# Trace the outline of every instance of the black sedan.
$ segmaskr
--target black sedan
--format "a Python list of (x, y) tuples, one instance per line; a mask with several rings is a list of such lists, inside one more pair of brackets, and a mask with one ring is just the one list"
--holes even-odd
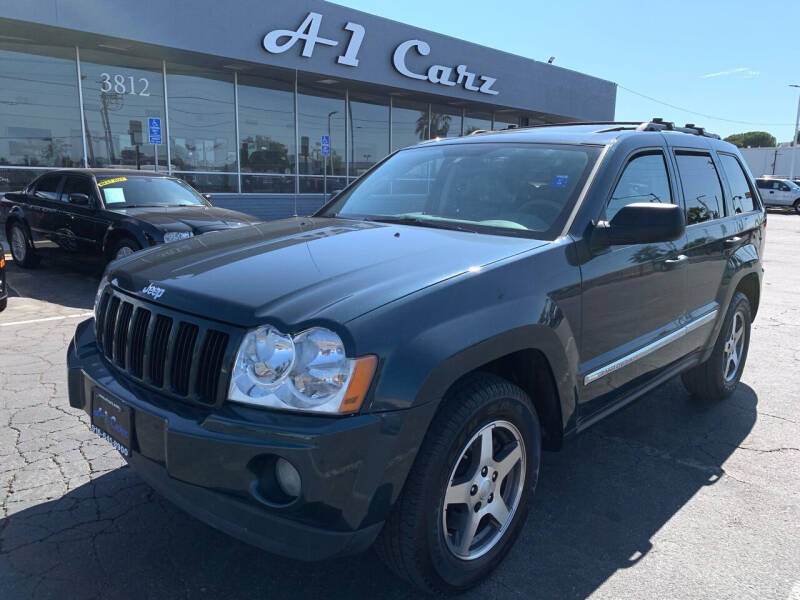
[(254, 217), (233, 211), (213, 207), (207, 199), (182, 180), (168, 175), (143, 171), (92, 169), (70, 169), (44, 173), (20, 192), (8, 192), (0, 202), (0, 214), (15, 263), (23, 267), (35, 267), (43, 253), (48, 250), (98, 256), (107, 261), (127, 256), (143, 248), (188, 238), (208, 232), (245, 226), (261, 221)]

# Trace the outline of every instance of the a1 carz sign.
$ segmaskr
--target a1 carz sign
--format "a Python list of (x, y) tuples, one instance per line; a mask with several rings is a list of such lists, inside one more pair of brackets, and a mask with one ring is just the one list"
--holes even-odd
[[(469, 91), (491, 95), (499, 95), (498, 91), (492, 88), (497, 79), (486, 75), (478, 75), (468, 70), (468, 66), (464, 64), (449, 66), (434, 64), (423, 73), (414, 72), (407, 66), (406, 57), (412, 49), (421, 56), (428, 56), (431, 51), (430, 45), (424, 41), (413, 39), (399, 44), (393, 54), (392, 61), (395, 69), (405, 77), (450, 87), (459, 86)], [(273, 54), (280, 54), (290, 50), (297, 42), (302, 42), (301, 57), (312, 58), (316, 44), (333, 47), (339, 46), (339, 41), (320, 37), (319, 32), (323, 17), (320, 13), (310, 12), (296, 30), (280, 29), (271, 31), (264, 36), (262, 43), (265, 50)], [(359, 64), (358, 55), (366, 33), (365, 28), (360, 24), (349, 22), (343, 27), (349, 34), (344, 53), (337, 57), (337, 64), (357, 68)]]

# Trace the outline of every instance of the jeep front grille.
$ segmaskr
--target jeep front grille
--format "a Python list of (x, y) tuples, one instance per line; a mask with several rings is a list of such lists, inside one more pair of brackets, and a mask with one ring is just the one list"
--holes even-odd
[(232, 343), (238, 336), (236, 330), (222, 324), (204, 320), (143, 301), (114, 290), (109, 286), (102, 294), (95, 317), (98, 348), (112, 365), (145, 386), (158, 390), (181, 400), (207, 406), (220, 405), (226, 396), (231, 364), (235, 350)]

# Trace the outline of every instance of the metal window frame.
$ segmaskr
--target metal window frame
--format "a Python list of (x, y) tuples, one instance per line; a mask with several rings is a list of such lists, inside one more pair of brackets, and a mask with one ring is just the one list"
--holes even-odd
[(87, 136), (84, 107), (84, 102), (82, 90), (82, 78), (79, 47), (76, 44), (75, 49), (75, 56), (77, 83), (78, 87), (79, 110), (79, 114), (81, 126), (83, 153), (83, 163), (85, 168), (88, 168), (88, 159)]
[(164, 108), (165, 122), (166, 144), (167, 168), (168, 174), (172, 174), (171, 149), (170, 126), (170, 120), (168, 102), (167, 79), (166, 61), (162, 59), (162, 80), (164, 95)]
[(241, 179), (242, 175), (240, 157), (241, 159), (240, 144), (239, 117), (238, 81), (238, 72), (234, 70), (234, 113), (235, 139), (235, 143), (237, 174), (237, 191), (240, 195), (242, 191), (242, 183)]

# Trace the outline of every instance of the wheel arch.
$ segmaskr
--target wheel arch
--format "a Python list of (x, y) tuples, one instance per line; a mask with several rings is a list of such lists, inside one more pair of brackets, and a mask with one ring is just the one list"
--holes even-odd
[(745, 275), (738, 283), (734, 290), (734, 294), (741, 291), (747, 297), (751, 307), (751, 315), (754, 320), (757, 313), (760, 301), (760, 280), (757, 274), (752, 272)]
[(5, 222), (5, 229), (6, 239), (10, 239), (10, 233), (11, 227), (15, 222), (19, 222), (26, 229), (29, 236), (32, 235), (31, 229), (24, 216), (24, 213), (20, 207), (16, 206), (10, 209)]
[(420, 391), (419, 398), (443, 398), (450, 389), (466, 377), (477, 372), (489, 372), (504, 378), (521, 387), (530, 397), (541, 424), (544, 449), (553, 450), (561, 447), (568, 424), (575, 416), (574, 380), (567, 356), (555, 333), (546, 326), (537, 325), (522, 328), (499, 335), (462, 351), (437, 366), (426, 380)]
[(122, 238), (130, 238), (137, 242), (143, 249), (149, 246), (144, 236), (130, 228), (124, 227), (116, 227), (112, 226), (106, 231), (103, 242), (103, 256), (108, 260), (113, 259), (110, 254), (115, 244)]

